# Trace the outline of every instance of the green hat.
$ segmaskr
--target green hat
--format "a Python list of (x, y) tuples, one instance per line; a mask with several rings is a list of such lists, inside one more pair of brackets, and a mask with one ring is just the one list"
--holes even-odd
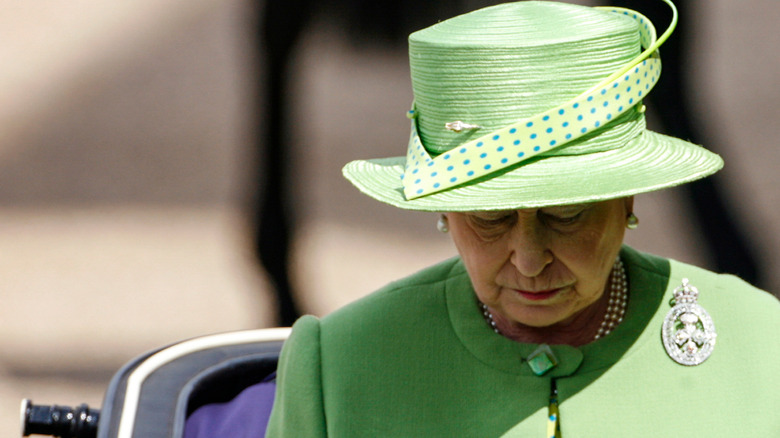
[(560, 3), (531, 1), (502, 4), (458, 16), (412, 34), (409, 39), (410, 64), (415, 103), (410, 113), (411, 133), (406, 157), (352, 161), (343, 168), (344, 176), (363, 192), (380, 201), (405, 209), (428, 211), (469, 211), (517, 209), (600, 201), (622, 197), (678, 185), (710, 175), (724, 166), (720, 157), (696, 145), (646, 130), (642, 100), (659, 79), (661, 67), (657, 49), (676, 26), (676, 10), (669, 0), (663, 0), (671, 6), (675, 16), (668, 30), (658, 40), (650, 20), (635, 11), (617, 8), (592, 8)]

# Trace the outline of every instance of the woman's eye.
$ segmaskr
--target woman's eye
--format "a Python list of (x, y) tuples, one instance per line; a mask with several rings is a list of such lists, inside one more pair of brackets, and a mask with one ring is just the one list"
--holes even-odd
[(514, 213), (506, 213), (508, 214), (484, 215), (472, 215), (468, 217), (473, 228), (484, 238), (491, 238), (501, 234), (507, 230), (511, 229), (514, 224), (516, 216)]
[(562, 223), (570, 223), (576, 221), (581, 215), (582, 214), (577, 214), (577, 215), (566, 217), (555, 217), (555, 220)]
[(495, 216), (483, 216), (485, 217), (477, 216), (472, 217), (473, 222), (480, 225), (489, 226), (495, 226), (504, 224), (512, 221), (514, 215), (508, 214), (507, 215)]
[(484, 218), (474, 218), (473, 222), (478, 225), (488, 227), (501, 224), (504, 220), (505, 219), (499, 218), (494, 218), (490, 219)]
[(582, 215), (582, 211), (578, 213), (573, 215), (553, 215), (549, 214), (545, 215), (548, 221), (558, 224), (563, 225), (567, 225), (572, 224), (578, 221)]

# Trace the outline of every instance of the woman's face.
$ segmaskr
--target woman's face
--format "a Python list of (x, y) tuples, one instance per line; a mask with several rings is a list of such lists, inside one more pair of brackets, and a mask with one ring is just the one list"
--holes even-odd
[(622, 243), (627, 216), (633, 207), (633, 197), (595, 203), (506, 211), (463, 213), (447, 213), (452, 238), (463, 260), (479, 300), (490, 307), (494, 313), (514, 323), (534, 327), (547, 327), (555, 324), (568, 325), (574, 317), (601, 297), (615, 259)]

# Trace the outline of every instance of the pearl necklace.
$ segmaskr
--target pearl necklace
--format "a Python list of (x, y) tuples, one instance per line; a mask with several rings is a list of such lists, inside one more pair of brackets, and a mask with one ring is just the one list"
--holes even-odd
[[(597, 340), (607, 335), (622, 322), (627, 308), (628, 292), (628, 282), (623, 263), (618, 256), (612, 267), (608, 305), (602, 322), (593, 339)], [(492, 314), (486, 304), (480, 302), (484, 318), (496, 333), (501, 334), (494, 319)]]
[(596, 340), (607, 335), (618, 325), (622, 322), (627, 308), (628, 292), (628, 281), (622, 261), (617, 257), (612, 269), (609, 300), (604, 318), (594, 338)]

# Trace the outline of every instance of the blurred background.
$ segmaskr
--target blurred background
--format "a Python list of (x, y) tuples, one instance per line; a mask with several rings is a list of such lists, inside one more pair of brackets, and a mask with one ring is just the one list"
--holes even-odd
[[(289, 284), (300, 312), (323, 315), (393, 280), (456, 253), (446, 236), (436, 232), (434, 214), (397, 211), (362, 196), (341, 177), (340, 166), (352, 159), (404, 154), (411, 94), (404, 38), (409, 31), (487, 3), (475, 1), (443, 2), (334, 1), (324, 5), (302, 0), (263, 3), (244, 0), (140, 0), (132, 2), (4, 0), (0, 9), (0, 331), (0, 436), (18, 436), (18, 405), (23, 396), (40, 403), (100, 405), (109, 378), (125, 362), (147, 350), (193, 336), (217, 332), (279, 325), (274, 286), (281, 284), (257, 260), (257, 218), (279, 211), (263, 207), (269, 184), (262, 176), (279, 172), (285, 179), (281, 216), (289, 226), (289, 238), (266, 245), (266, 263), (288, 261)], [(726, 167), (715, 180), (716, 198), (724, 202), (726, 214), (708, 197), (693, 198), (686, 188), (638, 196), (635, 206), (642, 225), (627, 236), (630, 244), (647, 251), (723, 271), (722, 262), (711, 256), (712, 242), (740, 242), (748, 248), (721, 251), (750, 262), (748, 272), (764, 288), (779, 292), (780, 221), (775, 220), (780, 202), (777, 186), (780, 78), (779, 35), (773, 30), (780, 18), (780, 4), (771, 0), (686, 2), (689, 16), (682, 17), (685, 97), (666, 90), (664, 98), (678, 107), (689, 99), (699, 140), (725, 157)], [(702, 217), (725, 217), (732, 230), (715, 223), (709, 244), (702, 234)], [(284, 76), (279, 90), (285, 104), (273, 103), (268, 91), (274, 68)], [(283, 124), (281, 143), (268, 146), (269, 121)], [(663, 122), (649, 102), (650, 117), (661, 131)], [(282, 147), (283, 165), (269, 148)]]

